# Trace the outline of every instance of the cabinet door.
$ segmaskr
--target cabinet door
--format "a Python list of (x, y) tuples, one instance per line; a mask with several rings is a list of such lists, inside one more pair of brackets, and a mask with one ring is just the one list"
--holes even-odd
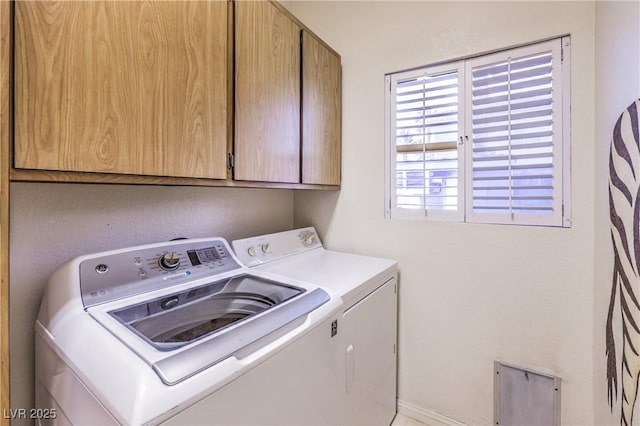
[(15, 167), (20, 168), (168, 176), (226, 178), (227, 124), (227, 2), (137, 1), (76, 1), (32, 2), (16, 2), (15, 69), (15, 108), (16, 112)]
[(302, 183), (315, 184), (339, 185), (341, 177), (341, 72), (340, 57), (312, 35), (303, 30), (302, 35), (303, 51), (302, 88)]
[(235, 3), (236, 27), (235, 63), (236, 67), (235, 94), (234, 179), (243, 180), (298, 183), (300, 179), (300, 27), (275, 5), (266, 1), (241, 1)]

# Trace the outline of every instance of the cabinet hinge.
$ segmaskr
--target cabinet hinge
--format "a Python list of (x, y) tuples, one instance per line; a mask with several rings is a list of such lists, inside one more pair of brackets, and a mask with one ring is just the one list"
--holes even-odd
[(393, 347), (393, 353), (396, 354), (396, 344), (394, 344)]
[(233, 169), (234, 165), (234, 156), (232, 153), (228, 153), (227, 156), (227, 168), (229, 169)]

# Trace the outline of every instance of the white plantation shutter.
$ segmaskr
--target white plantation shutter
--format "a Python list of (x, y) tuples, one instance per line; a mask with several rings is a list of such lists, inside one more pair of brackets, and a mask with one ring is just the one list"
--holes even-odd
[(459, 130), (461, 126), (460, 99), (463, 80), (461, 75), (462, 67), (451, 65), (393, 75), (390, 82), (391, 95), (394, 101), (391, 107), (391, 136), (394, 159), (391, 166), (392, 171), (391, 194), (390, 202), (394, 217), (414, 217), (421, 218), (427, 216), (443, 220), (458, 220), (463, 217), (461, 183), (463, 179), (459, 151), (458, 140)]
[(561, 39), (471, 59), (466, 62), (467, 89), (471, 94), (467, 106), (468, 118), (466, 126), (470, 139), (466, 152), (469, 169), (467, 176), (466, 221), (552, 225), (562, 225), (562, 140)]
[(544, 42), (440, 65), (387, 75), (386, 112), (386, 217), (399, 218), (421, 218), (486, 223), (570, 226), (569, 181), (570, 170), (569, 145), (569, 36)]

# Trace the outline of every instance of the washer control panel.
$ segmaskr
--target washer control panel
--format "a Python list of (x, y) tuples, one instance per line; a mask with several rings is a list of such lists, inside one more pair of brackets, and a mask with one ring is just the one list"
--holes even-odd
[(272, 261), (295, 254), (323, 246), (314, 228), (310, 227), (294, 230), (254, 237), (233, 241), (232, 245), (237, 257), (247, 266), (254, 266)]
[(82, 260), (80, 264), (80, 281), (81, 295), (84, 306), (88, 307), (113, 300), (180, 283), (210, 275), (214, 275), (243, 268), (233, 255), (227, 242), (219, 237), (203, 240), (182, 240), (161, 245), (142, 246), (95, 255), (89, 259)]

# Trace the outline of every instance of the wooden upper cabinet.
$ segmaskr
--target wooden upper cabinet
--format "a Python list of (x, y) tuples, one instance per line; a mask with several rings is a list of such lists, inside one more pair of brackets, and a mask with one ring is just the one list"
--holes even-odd
[(302, 37), (302, 183), (311, 184), (340, 185), (341, 179), (341, 61), (338, 55), (311, 34), (303, 30)]
[(300, 183), (300, 27), (276, 5), (267, 1), (240, 1), (235, 3), (235, 94), (234, 179), (258, 181)]
[(180, 1), (96, 1), (78, 2), (62, 1), (44, 2), (16, 1), (15, 42), (15, 129), (14, 164), (15, 168), (187, 177), (226, 178), (228, 94), (228, 2), (219, 1), (204, 2)]

